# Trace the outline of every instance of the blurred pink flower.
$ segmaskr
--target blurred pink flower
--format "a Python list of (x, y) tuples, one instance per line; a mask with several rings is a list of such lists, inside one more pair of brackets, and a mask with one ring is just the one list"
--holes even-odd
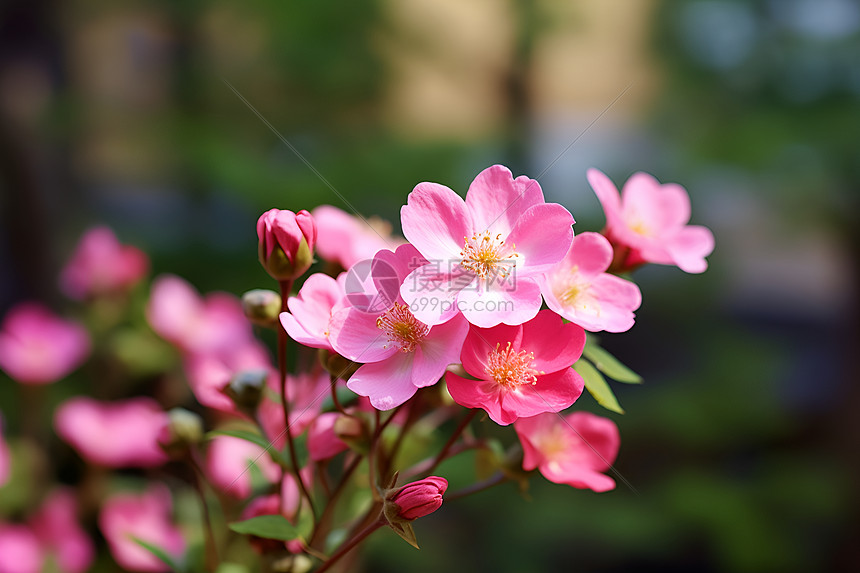
[(603, 473), (608, 470), (617, 457), (620, 443), (620, 437), (616, 424), (610, 420), (587, 412), (575, 412), (563, 418), (555, 414), (544, 414), (527, 418), (521, 418), (514, 424), (524, 451), (523, 469), (528, 470), (538, 468), (547, 479), (555, 483), (566, 484), (582, 489), (590, 489), (597, 492), (609, 491), (615, 487), (615, 481)]
[(11, 472), (11, 457), (9, 449), (4, 439), (4, 421), (2, 415), (0, 415), (0, 488), (6, 483), (10, 476)]
[(76, 300), (81, 300), (127, 290), (141, 280), (148, 271), (149, 264), (148, 257), (136, 247), (123, 245), (119, 242), (111, 229), (107, 227), (101, 226), (89, 230), (84, 234), (60, 275), (60, 288), (69, 297)]
[(576, 236), (570, 250), (562, 261), (539, 279), (542, 293), (549, 308), (571, 321), (590, 331), (624, 332), (634, 325), (634, 310), (641, 305), (641, 294), (639, 288), (633, 283), (605, 272), (612, 262), (613, 250), (609, 240), (597, 233), (587, 232)]
[(431, 476), (405, 485), (390, 496), (389, 501), (399, 506), (398, 517), (407, 520), (413, 520), (427, 515), (436, 511), (443, 504), (443, 495), (448, 486), (448, 481), (444, 478), (436, 476)]
[(460, 311), (471, 324), (484, 328), (502, 324), (518, 325), (534, 318), (543, 301), (535, 278), (563, 259), (573, 240), (573, 216), (559, 204), (545, 202), (538, 182), (522, 175), (515, 179), (505, 166), (494, 165), (481, 172), (470, 185), (465, 201), (448, 187), (433, 183), (420, 183), (409, 195), (401, 214), (404, 235), (429, 263), (415, 269), (403, 283), (401, 294), (417, 319), (429, 325), (441, 324)]
[(95, 549), (92, 541), (80, 526), (77, 517), (77, 506), (74, 492), (69, 489), (57, 489), (46, 498), (38, 512), (32, 516), (29, 522), (45, 552), (51, 554), (59, 570), (63, 573), (81, 573), (89, 568), (95, 558)]
[(218, 410), (231, 413), (237, 413), (236, 405), (222, 390), (234, 376), (243, 371), (266, 371), (273, 379), (272, 383), (276, 383), (277, 373), (272, 367), (266, 348), (257, 340), (249, 339), (219, 352), (195, 353), (188, 355), (185, 361), (185, 370), (191, 390), (200, 404)]
[(37, 536), (26, 525), (0, 523), (0, 573), (40, 573), (42, 570), (44, 558)]
[(348, 448), (347, 444), (336, 435), (335, 430), (335, 423), (343, 414), (336, 412), (329, 412), (321, 414), (315, 418), (308, 431), (307, 446), (311, 460), (316, 461), (322, 461), (333, 457)]
[(674, 265), (689, 273), (702, 273), (708, 268), (705, 258), (714, 250), (714, 237), (710, 230), (702, 226), (688, 225), (691, 214), (690, 200), (687, 191), (678, 184), (662, 184), (649, 174), (639, 172), (630, 177), (624, 186), (621, 195), (610, 179), (597, 169), (588, 169), (587, 177), (606, 214), (606, 228), (605, 233), (616, 248), (627, 248), (630, 252), (616, 252), (616, 265), (622, 272), (645, 262)]
[(301, 344), (314, 348), (333, 349), (329, 340), (331, 316), (343, 306), (345, 273), (341, 274), (337, 280), (322, 273), (315, 273), (306, 279), (297, 295), (288, 299), (289, 312), (280, 313), (280, 322), (291, 338)]
[(139, 494), (133, 493), (116, 494), (105, 501), (99, 515), (99, 527), (107, 542), (112, 556), (121, 567), (131, 571), (155, 572), (168, 571), (169, 567), (149, 551), (137, 543), (134, 539), (139, 539), (161, 549), (176, 560), (180, 560), (185, 550), (185, 541), (180, 531), (171, 521), (172, 503), (169, 490), (161, 484), (151, 484), (147, 490)]
[(257, 223), (258, 247), (259, 260), (270, 275), (277, 280), (292, 280), (304, 274), (313, 262), (313, 254), (317, 238), (317, 228), (313, 217), (307, 210), (301, 210), (297, 213), (287, 210), (271, 209), (260, 216)]
[(252, 463), (259, 468), (265, 479), (271, 483), (276, 483), (280, 477), (281, 473), (280, 468), (273, 462), (268, 453), (259, 446), (243, 439), (230, 436), (221, 435), (214, 438), (209, 444), (206, 457), (206, 472), (209, 479), (214, 485), (223, 491), (237, 498), (244, 499), (250, 496), (252, 489), (251, 474), (249, 467)]
[[(287, 394), (290, 405), (291, 431), (294, 436), (300, 435), (318, 415), (325, 399), (330, 393), (330, 376), (326, 371), (320, 369), (310, 372), (305, 372), (295, 375), (287, 375)], [(275, 447), (281, 449), (286, 444), (285, 437), (285, 428), (283, 410), (280, 398), (280, 386), (275, 376), (275, 384), (270, 383), (271, 397), (264, 398), (259, 407), (258, 414), (262, 426), (267, 436), (271, 440)]]
[(385, 249), (392, 250), (404, 242), (401, 238), (391, 237), (391, 224), (376, 218), (364, 219), (356, 217), (330, 205), (323, 205), (314, 209), (312, 213), (317, 225), (318, 235), (316, 251), (325, 260), (339, 263), (344, 269), (348, 269), (361, 260), (370, 259), (380, 250)]
[(167, 457), (159, 445), (159, 436), (168, 422), (168, 415), (152, 398), (140, 397), (114, 402), (102, 402), (86, 397), (74, 397), (65, 402), (55, 411), (54, 426), (57, 434), (68, 443), (87, 461), (107, 467), (149, 467), (161, 465), (167, 461)]
[(44, 384), (54, 382), (66, 376), (84, 362), (90, 351), (90, 341), (86, 330), (76, 323), (62, 319), (43, 306), (37, 303), (21, 303), (10, 310), (4, 320), (0, 334), (0, 366), (14, 379), (23, 384)]
[[(384, 303), (378, 309), (349, 307), (337, 311), (332, 318), (330, 339), (335, 350), (344, 357), (363, 364), (349, 379), (347, 387), (358, 395), (369, 397), (374, 407), (380, 410), (389, 410), (404, 403), (416, 393), (419, 388), (431, 386), (440, 380), (449, 364), (459, 362), (460, 349), (470, 326), (460, 314), (454, 315), (447, 322), (431, 327), (418, 319), (400, 296), (397, 288), (416, 265), (426, 262), (412, 245), (402, 245), (394, 252), (383, 250), (376, 254), (371, 269), (372, 282), (379, 290), (379, 297)], [(386, 281), (391, 281), (395, 287), (390, 297), (385, 292)]]
[(580, 358), (585, 342), (585, 331), (576, 324), (563, 322), (559, 316), (550, 310), (541, 310), (535, 318), (519, 326), (500, 325), (489, 329), (472, 328), (464, 343), (461, 358), (465, 371), (478, 380), (471, 380), (449, 372), (446, 376), (449, 391), (455, 402), (469, 408), (483, 408), (492, 420), (501, 425), (507, 425), (521, 418), (545, 412), (558, 412), (572, 405), (580, 396), (584, 387), (583, 379), (570, 366)]
[(147, 310), (147, 317), (151, 326), (159, 335), (185, 352), (220, 352), (253, 339), (251, 325), (244, 315), (241, 302), (237, 297), (226, 293), (211, 293), (203, 297), (186, 281), (174, 275), (161, 275), (154, 280)]

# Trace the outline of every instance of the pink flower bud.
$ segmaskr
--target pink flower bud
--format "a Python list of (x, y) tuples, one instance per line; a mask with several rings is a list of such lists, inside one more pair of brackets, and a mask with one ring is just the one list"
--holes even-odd
[(394, 504), (398, 507), (397, 517), (410, 521), (434, 512), (442, 505), (444, 493), (448, 486), (448, 481), (443, 477), (431, 476), (404, 486), (389, 496), (388, 501)]
[(292, 280), (304, 274), (313, 263), (313, 254), (317, 234), (316, 223), (308, 211), (302, 210), (297, 213), (287, 210), (271, 209), (263, 214), (257, 221), (257, 232), (259, 240), (258, 254), (261, 263), (270, 275), (277, 280)]

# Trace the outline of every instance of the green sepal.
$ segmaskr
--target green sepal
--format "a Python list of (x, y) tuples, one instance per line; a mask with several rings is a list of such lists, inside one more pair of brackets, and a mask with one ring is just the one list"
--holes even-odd
[(618, 382), (634, 384), (641, 384), (643, 380), (640, 376), (623, 364), (611, 354), (600, 346), (589, 337), (586, 342), (583, 352), (583, 356), (593, 363), (595, 367), (608, 377)]
[(579, 360), (573, 365), (574, 370), (582, 376), (586, 388), (600, 405), (609, 410), (624, 415), (624, 411), (620, 406), (614, 394), (603, 376), (592, 364), (585, 360)]

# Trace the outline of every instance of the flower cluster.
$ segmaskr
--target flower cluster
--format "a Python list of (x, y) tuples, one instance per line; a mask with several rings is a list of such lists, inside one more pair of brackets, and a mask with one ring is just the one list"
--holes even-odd
[[(0, 571), (38, 572), (47, 567), (70, 573), (86, 570), (94, 560), (96, 529), (118, 565), (129, 571), (210, 570), (243, 556), (209, 517), (209, 506), (217, 502), (229, 528), (245, 538), (270, 570), (327, 572), (376, 529), (386, 526), (417, 548), (412, 523), (454, 499), (512, 480), (524, 482), (536, 472), (555, 483), (601, 492), (615, 488), (612, 472), (621, 441), (614, 421), (577, 408), (586, 389), (610, 410), (620, 411), (604, 376), (631, 383), (639, 378), (600, 347), (594, 333), (630, 330), (643, 297), (628, 273), (646, 263), (671, 264), (694, 274), (705, 270), (714, 239), (707, 228), (689, 225), (690, 205), (685, 189), (640, 173), (630, 178), (620, 194), (604, 174), (591, 169), (587, 176), (607, 215), (603, 232), (574, 232), (574, 217), (563, 205), (546, 202), (539, 183), (496, 164), (477, 175), (464, 197), (436, 183), (418, 183), (401, 209), (402, 239), (391, 235), (391, 224), (353, 216), (329, 205), (309, 211), (268, 210), (257, 222), (258, 258), (278, 290), (251, 290), (241, 299), (226, 293), (202, 294), (178, 275), (158, 275), (145, 296), (139, 296), (149, 266), (145, 255), (101, 227), (86, 234), (60, 275), (60, 288), (79, 306), (78, 321), (65, 320), (38, 303), (28, 302), (11, 309), (0, 326), (0, 368), (23, 387), (51, 385), (71, 375), (91, 382), (100, 399), (61, 391), (53, 415), (54, 436), (87, 471), (77, 495), (60, 487), (0, 518)], [(0, 488), (16, 488), (33, 468), (21, 454), (13, 426), (47, 441), (24, 422), (29, 412), (0, 415)], [(472, 483), (452, 483), (439, 474), (440, 465), (468, 450), (483, 450), (494, 471)], [(188, 523), (186, 497), (199, 503), (203, 526)], [(507, 440), (485, 429), (490, 424), (510, 427)], [(201, 537), (203, 551), (189, 549)], [(147, 383), (151, 397), (139, 395)]]

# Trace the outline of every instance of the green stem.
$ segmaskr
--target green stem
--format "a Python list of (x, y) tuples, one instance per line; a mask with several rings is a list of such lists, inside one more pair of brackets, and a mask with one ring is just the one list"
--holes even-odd
[(192, 468), (192, 472), (194, 476), (193, 485), (201, 503), (205, 533), (204, 538), (205, 553), (204, 560), (205, 558), (204, 566), (207, 572), (213, 572), (217, 569), (220, 562), (217, 550), (217, 546), (213, 529), (211, 517), (203, 486), (204, 475), (192, 451), (188, 455)]
[(346, 542), (318, 569), (316, 573), (323, 573), (329, 570), (332, 566), (366, 538), (375, 531), (381, 527), (386, 523), (381, 511), (375, 521), (370, 524), (357, 534)]
[(471, 409), (460, 421), (457, 427), (451, 435), (431, 465), (426, 471), (431, 472), (445, 459), (449, 451), (456, 441), (461, 435), (471, 421), (476, 415), (478, 411), (477, 409)]
[(508, 477), (502, 472), (496, 472), (494, 475), (487, 479), (476, 483), (444, 496), (444, 499), (446, 503), (489, 489), (504, 482), (508, 481)]

